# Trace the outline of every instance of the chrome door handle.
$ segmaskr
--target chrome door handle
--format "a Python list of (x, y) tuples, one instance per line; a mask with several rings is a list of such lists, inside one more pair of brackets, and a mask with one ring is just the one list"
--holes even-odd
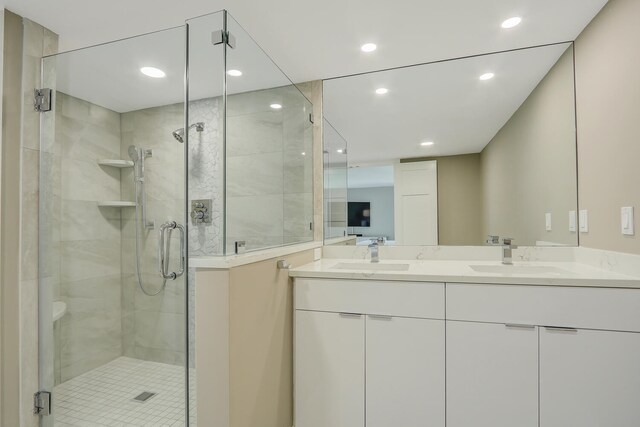
[(545, 329), (551, 332), (558, 332), (573, 333), (577, 333), (578, 331), (579, 330), (575, 328), (561, 327), (557, 327), (545, 326)]
[[(186, 248), (185, 227), (182, 225), (174, 221), (167, 221), (159, 228), (158, 235), (158, 257), (159, 269), (161, 276), (165, 279), (169, 279), (174, 280), (184, 274), (186, 263)], [(176, 272), (169, 272), (170, 248), (171, 236), (174, 229), (178, 229), (180, 236), (180, 269)]]
[(506, 329), (507, 328), (514, 329), (535, 329), (536, 326), (534, 325), (520, 324), (505, 324)]
[(352, 313), (342, 312), (338, 314), (340, 317), (351, 318), (359, 318), (363, 315), (358, 313)]
[(389, 315), (382, 315), (368, 314), (369, 318), (377, 320), (381, 320), (390, 321), (394, 318), (393, 317)]

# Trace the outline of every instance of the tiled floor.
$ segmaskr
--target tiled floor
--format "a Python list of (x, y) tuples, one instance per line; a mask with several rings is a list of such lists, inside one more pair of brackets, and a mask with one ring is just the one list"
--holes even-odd
[[(140, 360), (126, 357), (120, 357), (102, 366), (56, 386), (54, 390), (54, 407), (55, 427), (93, 427), (108, 426), (129, 427), (150, 426), (148, 427), (184, 426), (184, 367)], [(195, 379), (192, 371), (190, 377), (190, 425), (195, 427)], [(143, 403), (137, 402), (132, 399), (144, 391), (158, 393)]]

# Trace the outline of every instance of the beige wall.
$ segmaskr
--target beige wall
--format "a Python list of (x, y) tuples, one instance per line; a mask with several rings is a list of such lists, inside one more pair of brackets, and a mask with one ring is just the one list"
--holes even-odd
[(294, 267), (313, 262), (313, 251), (305, 251), (226, 270), (200, 270), (196, 273), (197, 369), (198, 422), (223, 427), (290, 427), (293, 420), (293, 286), (287, 270), (279, 270), (276, 265), (278, 259), (286, 259)]
[[(577, 245), (577, 234), (569, 231), (569, 211), (576, 211), (576, 161), (573, 70), (573, 50), (569, 48), (525, 101), (481, 153), (482, 177), (484, 192), (483, 210), (484, 222), (483, 236), (489, 234), (513, 237), (518, 245), (534, 245), (539, 241), (568, 245)], [(548, 211), (552, 216), (552, 231), (545, 231), (545, 215)]]
[[(589, 232), (580, 235), (581, 245), (587, 247), (640, 254), (640, 219), (640, 48), (640, 0), (610, 0), (600, 13), (576, 40), (576, 78), (580, 207), (589, 211)], [(624, 206), (635, 206), (635, 222), (636, 236), (623, 236), (621, 232), (620, 209)]]
[(482, 228), (482, 189), (480, 153), (473, 154), (438, 157), (432, 157), (402, 160), (401, 162), (437, 160), (438, 189), (438, 223), (439, 245), (481, 245), (483, 241)]
[(19, 234), (18, 230), (20, 193), (19, 178), (21, 123), (20, 119), (21, 109), (21, 86), (20, 82), (22, 71), (22, 23), (20, 17), (6, 10), (4, 17), (4, 49), (3, 80), (2, 153), (2, 258), (0, 266), (2, 277), (2, 318), (0, 324), (2, 331), (2, 345), (3, 349), (0, 384), (2, 388), (1, 425), (19, 425), (19, 398), (20, 394), (19, 355), (19, 286)]

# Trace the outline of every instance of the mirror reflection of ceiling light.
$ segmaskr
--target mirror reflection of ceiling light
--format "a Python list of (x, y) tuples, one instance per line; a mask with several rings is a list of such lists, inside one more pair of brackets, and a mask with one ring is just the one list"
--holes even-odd
[(229, 76), (236, 77), (242, 76), (242, 71), (235, 69), (230, 69), (232, 70), (228, 70), (227, 73)]
[(156, 78), (163, 78), (167, 75), (166, 74), (163, 70), (153, 67), (142, 67), (141, 69), (140, 67), (140, 72), (149, 77)]
[(421, 142), (420, 145), (423, 146), (430, 146), (434, 145), (434, 142), (432, 141), (424, 141), (426, 142)]
[(277, 110), (282, 108), (282, 105), (280, 104), (274, 103), (270, 105), (270, 108), (275, 109)]
[(479, 78), (480, 80), (484, 81), (492, 79), (495, 76), (494, 73), (489, 72), (489, 73), (482, 74)]
[(375, 90), (376, 94), (380, 95), (384, 95), (384, 94), (388, 93), (388, 89), (386, 88), (379, 88)]
[(342, 149), (337, 149), (336, 152), (340, 154), (342, 154), (346, 152), (346, 150)]
[(520, 24), (523, 18), (515, 16), (517, 17), (512, 17), (503, 21), (501, 25), (503, 27), (501, 28), (509, 29), (514, 27)]
[(373, 43), (366, 43), (361, 46), (361, 51), (365, 52), (366, 53), (370, 53), (376, 50), (377, 49), (377, 45)]
[(302, 152), (301, 154), (302, 156), (306, 156), (306, 152)]

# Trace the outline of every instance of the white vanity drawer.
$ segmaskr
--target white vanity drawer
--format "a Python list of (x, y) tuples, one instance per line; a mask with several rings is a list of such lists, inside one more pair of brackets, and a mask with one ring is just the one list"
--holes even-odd
[(443, 283), (375, 281), (361, 280), (315, 279), (295, 278), (295, 309), (352, 313), (375, 314), (408, 317), (439, 319), (444, 319), (445, 304)]
[(463, 284), (447, 284), (446, 297), (447, 319), (551, 326), (640, 332), (640, 289), (613, 289), (570, 287), (530, 286)]

